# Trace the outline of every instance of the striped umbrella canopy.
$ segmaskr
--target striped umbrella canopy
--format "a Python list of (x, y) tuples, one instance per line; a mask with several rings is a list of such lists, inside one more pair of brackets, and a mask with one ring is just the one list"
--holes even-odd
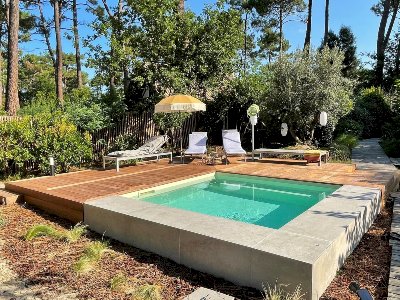
[(176, 94), (178, 95), (173, 95), (163, 99), (155, 105), (155, 113), (159, 113), (163, 112), (164, 113), (185, 112), (189, 112), (206, 111), (206, 105), (199, 100), (189, 95)]

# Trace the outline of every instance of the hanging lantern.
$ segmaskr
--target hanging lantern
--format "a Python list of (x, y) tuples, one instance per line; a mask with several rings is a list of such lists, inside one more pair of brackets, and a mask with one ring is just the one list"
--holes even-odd
[(288, 127), (287, 123), (282, 123), (281, 126), (281, 135), (283, 136), (287, 136), (288, 131)]
[(326, 126), (327, 124), (327, 112), (323, 111), (320, 114), (320, 125), (322, 126)]

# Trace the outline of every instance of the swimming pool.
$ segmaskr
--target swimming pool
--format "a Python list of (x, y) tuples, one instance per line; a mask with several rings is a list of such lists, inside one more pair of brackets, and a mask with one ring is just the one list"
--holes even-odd
[(216, 173), (213, 178), (208, 178), (201, 182), (194, 183), (158, 191), (152, 191), (142, 194), (138, 199), (148, 202), (161, 205), (195, 212), (276, 229), (280, 228), (338, 189), (339, 185), (315, 183), (242, 175), (221, 173)]

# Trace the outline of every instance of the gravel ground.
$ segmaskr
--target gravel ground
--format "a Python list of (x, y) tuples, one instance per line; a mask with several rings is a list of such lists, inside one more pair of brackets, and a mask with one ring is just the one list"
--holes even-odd
[[(62, 300), (87, 299), (131, 299), (131, 295), (125, 291), (111, 291), (110, 282), (113, 277), (123, 275), (136, 285), (150, 284), (160, 286), (162, 299), (180, 299), (194, 291), (198, 287), (203, 286), (233, 296), (237, 299), (262, 300), (261, 292), (248, 288), (244, 288), (206, 274), (192, 270), (154, 254), (113, 241), (109, 241), (109, 249), (95, 269), (87, 274), (77, 276), (72, 267), (82, 254), (85, 247), (93, 241), (103, 239), (99, 235), (89, 232), (76, 243), (67, 243), (47, 237), (41, 237), (31, 241), (25, 241), (22, 237), (31, 226), (37, 224), (49, 224), (60, 230), (66, 230), (73, 225), (64, 220), (51, 216), (35, 209), (17, 206), (0, 206), (0, 215), (7, 221), (0, 229), (0, 300), (5, 299), (31, 300), (42, 299)], [(386, 299), (390, 263), (391, 249), (388, 241), (381, 238), (384, 232), (390, 229), (392, 215), (390, 210), (384, 209), (353, 253), (347, 260), (321, 299), (328, 300), (359, 299), (347, 289), (351, 281), (358, 281), (362, 287), (367, 288), (376, 299)]]

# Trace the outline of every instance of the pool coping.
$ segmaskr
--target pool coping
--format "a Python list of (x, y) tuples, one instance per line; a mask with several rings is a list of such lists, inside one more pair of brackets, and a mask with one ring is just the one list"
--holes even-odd
[[(238, 284), (260, 288), (262, 282), (290, 284), (293, 289), (300, 283), (310, 299), (318, 299), (329, 284), (346, 258), (356, 246), (379, 212), (381, 193), (379, 189), (348, 185), (343, 185), (329, 196), (319, 202), (279, 229), (274, 229), (164, 206), (142, 201), (133, 201), (130, 194), (108, 197), (86, 202), (84, 206), (84, 220), (93, 230), (134, 246), (160, 254), (177, 262), (214, 275), (225, 278)], [(177, 182), (153, 188), (132, 193), (138, 196), (151, 190), (164, 188), (169, 186), (176, 187)], [(184, 185), (196, 180), (202, 180), (215, 174), (211, 173), (179, 182)], [(115, 222), (108, 222), (114, 218)]]

